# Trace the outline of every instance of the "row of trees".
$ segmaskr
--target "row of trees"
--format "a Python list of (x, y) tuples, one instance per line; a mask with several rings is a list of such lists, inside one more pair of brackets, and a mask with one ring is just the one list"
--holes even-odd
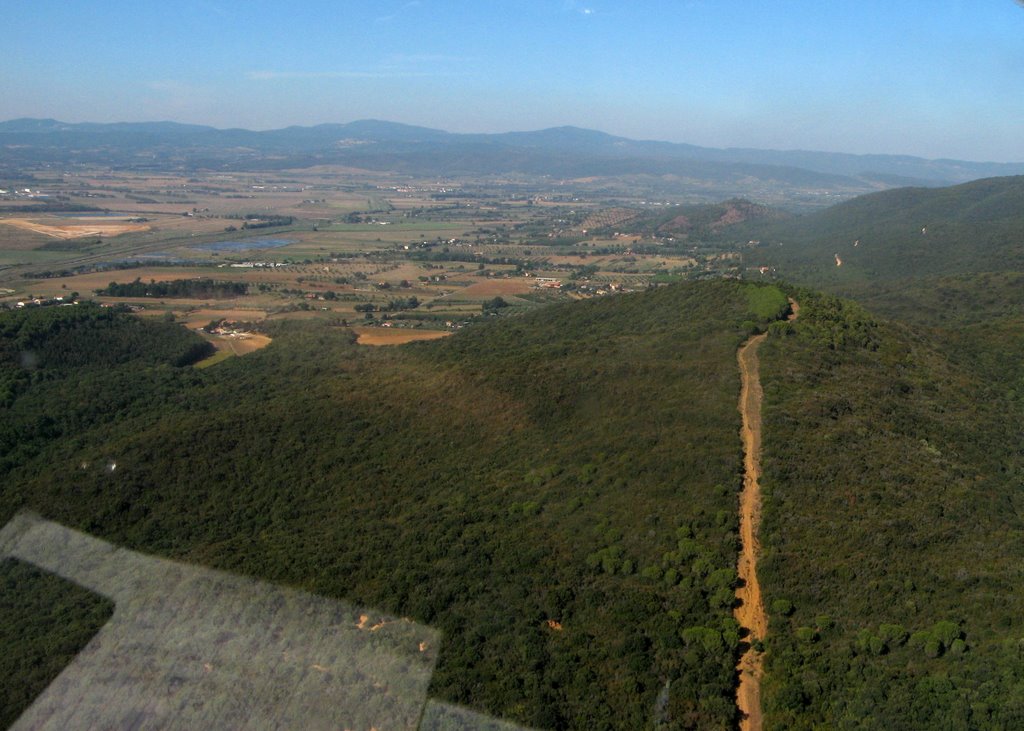
[(248, 284), (241, 282), (222, 281), (205, 278), (191, 279), (181, 279), (158, 282), (154, 280), (143, 282), (137, 277), (134, 281), (127, 283), (110, 282), (107, 287), (95, 290), (97, 295), (123, 297), (186, 298), (212, 298), (219, 299), (243, 296), (248, 293)]

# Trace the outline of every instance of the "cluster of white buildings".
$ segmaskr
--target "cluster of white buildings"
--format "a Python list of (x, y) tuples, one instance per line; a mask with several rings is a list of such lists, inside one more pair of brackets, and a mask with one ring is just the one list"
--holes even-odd
[(287, 264), (280, 262), (270, 262), (262, 261), (258, 262), (254, 261), (244, 261), (246, 262), (234, 263), (226, 265), (222, 264), (221, 267), (228, 266), (232, 268), (273, 268), (287, 266)]
[(4, 189), (0, 189), (0, 196), (9, 199), (17, 199), (26, 198), (33, 199), (50, 197), (50, 193), (45, 193), (39, 190), (33, 190), (29, 188), (15, 189), (8, 190)]
[(18, 301), (14, 304), (16, 308), (23, 308), (33, 306), (51, 306), (60, 305), (64, 306), (77, 305), (78, 301), (67, 300), (62, 296), (58, 296), (53, 298), (41, 298), (37, 297), (29, 300)]

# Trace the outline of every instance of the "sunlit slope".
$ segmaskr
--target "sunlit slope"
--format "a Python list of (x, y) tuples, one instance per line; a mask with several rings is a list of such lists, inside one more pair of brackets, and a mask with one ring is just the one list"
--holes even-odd
[[(73, 381), (61, 373), (32, 382), (9, 408), (35, 411), (47, 426), (4, 480), (0, 519), (27, 505), (49, 517), (134, 548), (242, 573), (410, 617), (444, 632), (432, 696), (541, 728), (647, 728), (655, 717), (679, 728), (729, 728), (734, 721), (733, 670), (739, 637), (731, 612), (737, 550), (736, 494), (740, 467), (735, 350), (754, 324), (776, 318), (787, 305), (781, 292), (728, 281), (662, 288), (642, 294), (587, 301), (475, 326), (445, 340), (382, 350), (357, 346), (349, 330), (310, 323), (280, 323), (269, 348), (203, 371), (139, 364), (95, 370)], [(81, 415), (109, 403), (112, 413), (88, 421)], [(124, 394), (119, 398), (85, 401), (79, 394)]]
[(777, 267), (781, 276), (821, 287), (853, 289), (872, 283), (926, 276), (942, 276), (1024, 269), (1024, 176), (985, 179), (947, 188), (903, 188), (862, 196), (812, 215), (763, 227), (753, 234), (761, 243), (745, 257), (749, 265)]
[(761, 581), (770, 618), (764, 698), (767, 727), (793, 729), (857, 727), (866, 729), (1013, 728), (1024, 726), (1024, 682), (1020, 672), (1024, 642), (1024, 493), (1020, 490), (1024, 468), (1024, 402), (1007, 392), (1006, 369), (998, 342), (973, 343), (968, 352), (935, 341), (933, 332), (879, 322), (855, 305), (804, 292), (800, 320), (776, 327), (761, 351), (765, 409)]

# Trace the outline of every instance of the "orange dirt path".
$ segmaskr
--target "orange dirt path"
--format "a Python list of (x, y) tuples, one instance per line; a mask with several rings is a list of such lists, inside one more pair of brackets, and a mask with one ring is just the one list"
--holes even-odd
[[(763, 396), (759, 375), (759, 361), (756, 352), (768, 335), (762, 334), (750, 338), (738, 351), (737, 358), (741, 376), (741, 392), (738, 406), (742, 417), (741, 435), (744, 449), (744, 484), (740, 499), (740, 533), (742, 548), (738, 561), (739, 586), (736, 591), (738, 604), (733, 614), (741, 627), (747, 630), (750, 646), (741, 657), (737, 666), (739, 681), (737, 692), (737, 705), (741, 713), (740, 731), (760, 731), (763, 724), (760, 693), (763, 670), (763, 656), (753, 646), (754, 641), (764, 639), (767, 632), (767, 618), (756, 570), (757, 557), (759, 553), (758, 531), (761, 517), (760, 466), (761, 436), (761, 407)], [(790, 321), (796, 319), (800, 309), (798, 303), (791, 299)]]
[(767, 336), (762, 334), (750, 338), (738, 351), (738, 360), (742, 382), (739, 407), (742, 417), (741, 435), (744, 447), (744, 485), (740, 500), (740, 533), (742, 548), (738, 562), (740, 585), (735, 592), (739, 603), (733, 614), (740, 625), (749, 632), (748, 641), (752, 644), (741, 657), (738, 665), (739, 677), (737, 704), (742, 715), (740, 728), (746, 731), (759, 731), (762, 727), (760, 696), (760, 681), (762, 673), (762, 656), (752, 646), (753, 641), (765, 638), (767, 620), (756, 571), (756, 560), (758, 552), (757, 531), (760, 521), (759, 461), (761, 436), (761, 423), (760, 412), (762, 393), (758, 372), (757, 350)]

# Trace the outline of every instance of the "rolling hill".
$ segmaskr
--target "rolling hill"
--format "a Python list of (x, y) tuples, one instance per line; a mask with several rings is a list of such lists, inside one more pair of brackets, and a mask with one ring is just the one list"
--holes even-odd
[[(1021, 409), (1024, 399), (1024, 177), (986, 179), (943, 189), (904, 189), (865, 196), (816, 214), (749, 228), (745, 233), (761, 238), (761, 245), (745, 254), (747, 263), (774, 267), (773, 274), (855, 299), (875, 313), (913, 325), (928, 335), (934, 349), (980, 380), (1000, 409)], [(1017, 433), (1015, 424), (1004, 425), (1008, 433)]]
[(976, 367), (979, 353), (1004, 353), (1008, 343), (990, 339), (967, 344), (933, 328), (912, 327), (875, 318), (853, 303), (805, 291), (798, 295), (803, 306), (799, 323), (778, 327), (762, 351), (762, 380), (765, 392), (764, 499), (762, 582), (770, 618), (765, 688), (766, 727), (794, 729), (829, 727), (928, 729), (942, 727), (989, 729), (1017, 727), (1024, 721), (1024, 686), (1017, 671), (1022, 640), (1020, 554), (1024, 517), (1020, 491), (1023, 402), (1006, 391), (1020, 368)]
[[(1024, 229), (1024, 176), (985, 179), (946, 188), (902, 188), (865, 195), (813, 214), (794, 218), (760, 230), (761, 246), (748, 256), (751, 264), (785, 267), (788, 273), (822, 282), (841, 283), (870, 279), (879, 281), (910, 276), (965, 273), (1021, 268), (1024, 258), (1019, 242)], [(833, 256), (838, 253), (843, 265), (837, 267)]]
[[(1019, 493), (1024, 400), (1008, 398), (1007, 364), (994, 341), (943, 341), (933, 328), (888, 322), (848, 302), (807, 290), (791, 290), (802, 305), (798, 321), (770, 324), (786, 307), (778, 289), (727, 281), (675, 285), (639, 294), (573, 303), (479, 324), (449, 339), (382, 350), (356, 346), (348, 329), (298, 322), (274, 324), (269, 348), (203, 371), (172, 364), (190, 345), (153, 330), (166, 355), (144, 360), (110, 360), (128, 314), (61, 328), (31, 327), (37, 368), (2, 408), (5, 436), (25, 446), (4, 461), (0, 521), (27, 507), (125, 546), (373, 606), (435, 627), (445, 634), (431, 695), (538, 728), (675, 728), (730, 728), (736, 721), (733, 668), (741, 640), (731, 612), (737, 549), (737, 493), (740, 477), (735, 349), (752, 329), (768, 327), (761, 368), (765, 397), (762, 585), (769, 612), (764, 699), (766, 719), (777, 727), (931, 728), (948, 717), (969, 728), (1012, 728), (1024, 720), (1024, 687), (1019, 679), (1024, 512)], [(25, 578), (19, 565), (3, 564), (4, 578), (40, 599), (0, 610), (0, 626), (46, 660), (52, 623), (30, 611), (56, 589)], [(77, 326), (109, 331), (96, 366), (59, 358)], [(104, 607), (67, 594), (54, 598), (73, 626), (88, 629)], [(8, 347), (4, 372), (21, 373), (20, 348)], [(13, 675), (7, 683), (40, 683), (39, 676)], [(18, 685), (11, 696), (32, 697), (30, 686)]]
[[(101, 312), (54, 331), (57, 344), (40, 335), (30, 349), (40, 354), (33, 377), (21, 380), (1, 419), (5, 441), (23, 445), (3, 463), (0, 522), (24, 507), (131, 548), (248, 575), (413, 618), (445, 634), (430, 694), (539, 728), (638, 728), (658, 713), (682, 727), (726, 728), (735, 717), (733, 667), (740, 637), (731, 612), (737, 541), (736, 489), (740, 465), (735, 348), (757, 322), (765, 323), (787, 306), (778, 290), (722, 281), (550, 308), (469, 328), (451, 338), (389, 350), (357, 346), (349, 329), (297, 322), (276, 325), (269, 348), (201, 371), (154, 359), (118, 364), (97, 351), (98, 363), (69, 365), (57, 355), (76, 328), (133, 337), (129, 324), (160, 325)], [(0, 314), (0, 319), (64, 317), (71, 307)], [(20, 346), (11, 346), (4, 371), (21, 374)], [(50, 333), (50, 326), (21, 324), (16, 332)], [(7, 634), (33, 635), (31, 622)]]

